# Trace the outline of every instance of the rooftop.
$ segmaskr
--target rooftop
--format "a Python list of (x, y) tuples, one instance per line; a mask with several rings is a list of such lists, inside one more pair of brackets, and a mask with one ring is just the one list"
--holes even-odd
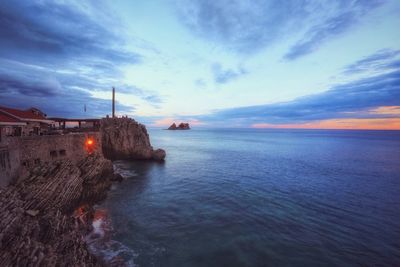
[(46, 118), (43, 114), (43, 113), (36, 109), (30, 108), (32, 109), (25, 110), (21, 110), (5, 107), (0, 106), (0, 112), (7, 115), (10, 115), (16, 118), (16, 119), (23, 120), (25, 119), (30, 120), (46, 120)]

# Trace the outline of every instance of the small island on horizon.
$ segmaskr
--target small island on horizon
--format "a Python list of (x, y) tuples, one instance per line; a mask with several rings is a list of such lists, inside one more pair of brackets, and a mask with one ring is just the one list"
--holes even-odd
[(189, 130), (191, 129), (189, 125), (189, 123), (180, 123), (177, 127), (176, 123), (174, 123), (166, 130)]

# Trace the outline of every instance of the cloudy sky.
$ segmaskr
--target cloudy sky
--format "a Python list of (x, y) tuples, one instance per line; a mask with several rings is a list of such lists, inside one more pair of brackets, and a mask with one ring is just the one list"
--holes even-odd
[(38, 107), (51, 116), (82, 117), (99, 117), (111, 113), (111, 87), (115, 85), (117, 92), (117, 110), (119, 115), (128, 115), (148, 125), (163, 127), (175, 121), (188, 121), (199, 127), (312, 128), (400, 129), (400, 1), (396, 0), (209, 0), (137, 0), (89, 1), (8, 0), (0, 2), (0, 105), (19, 108)]

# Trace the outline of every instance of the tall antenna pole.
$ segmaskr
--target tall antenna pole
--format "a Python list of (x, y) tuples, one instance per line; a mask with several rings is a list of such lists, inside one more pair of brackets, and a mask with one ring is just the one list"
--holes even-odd
[(116, 88), (112, 87), (112, 118), (116, 117), (115, 116), (115, 89)]

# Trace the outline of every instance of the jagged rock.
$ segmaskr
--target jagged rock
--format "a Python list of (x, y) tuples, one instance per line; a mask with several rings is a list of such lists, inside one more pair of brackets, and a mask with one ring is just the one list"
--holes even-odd
[(176, 130), (177, 128), (176, 124), (174, 123), (167, 129), (170, 130)]
[(153, 152), (153, 148), (150, 143), (150, 139), (145, 126), (132, 119), (125, 117), (120, 118), (105, 118), (101, 120), (102, 151), (105, 157), (112, 160), (135, 159), (152, 159)]
[(0, 189), (0, 266), (100, 266), (99, 262), (89, 252), (84, 240), (84, 235), (89, 231), (91, 226), (87, 223), (90, 219), (91, 213), (87, 212), (77, 218), (72, 215), (72, 211), (83, 203), (90, 203), (103, 198), (111, 184), (110, 178), (113, 174), (112, 163), (98, 155), (92, 155), (75, 164), (68, 160), (43, 164), (32, 170), (27, 177), (4, 189)]
[(166, 154), (165, 150), (161, 149), (157, 149), (152, 152), (152, 158), (157, 161), (163, 161), (165, 159), (166, 155)]
[(170, 130), (189, 130), (190, 128), (189, 123), (180, 123), (179, 126), (175, 126), (177, 125), (174, 123), (167, 129)]
[(189, 130), (190, 128), (189, 123), (180, 123), (178, 127), (180, 130)]

